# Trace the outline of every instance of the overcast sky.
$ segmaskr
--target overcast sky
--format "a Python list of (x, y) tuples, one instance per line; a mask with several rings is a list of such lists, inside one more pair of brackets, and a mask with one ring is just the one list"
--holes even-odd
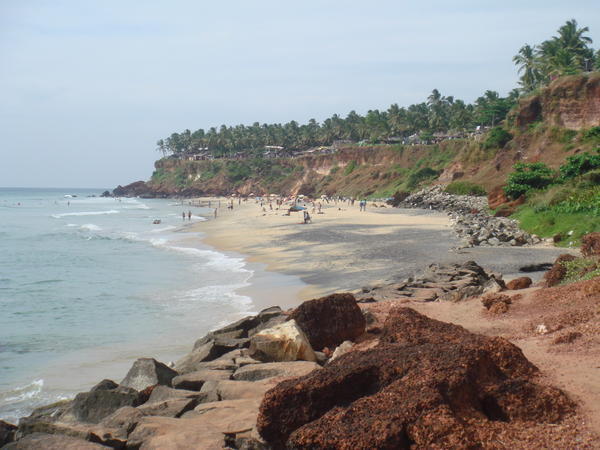
[(301, 2), (251, 0), (220, 1), (0, 0), (0, 186), (30, 187), (87, 187), (110, 188), (150, 177), (156, 158), (155, 141), (177, 131), (243, 123), (321, 120), (335, 113), (345, 116), (350, 110), (386, 109), (392, 102), (404, 106), (424, 100), (433, 88), (471, 103), (488, 88), (504, 95), (516, 86), (517, 75), (511, 59), (523, 43), (536, 44), (552, 36), (565, 21), (572, 18), (590, 28), (595, 48), (600, 47), (600, 13), (597, 0), (583, 1), (401, 1), (305, 0)]

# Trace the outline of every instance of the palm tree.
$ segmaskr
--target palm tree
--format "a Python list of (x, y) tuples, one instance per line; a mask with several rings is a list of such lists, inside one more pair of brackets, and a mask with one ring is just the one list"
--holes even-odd
[(513, 58), (515, 65), (519, 66), (518, 73), (522, 73), (519, 84), (520, 84), (524, 92), (529, 92), (535, 89), (539, 84), (542, 78), (539, 69), (539, 63), (535, 47), (531, 47), (529, 44), (525, 44)]

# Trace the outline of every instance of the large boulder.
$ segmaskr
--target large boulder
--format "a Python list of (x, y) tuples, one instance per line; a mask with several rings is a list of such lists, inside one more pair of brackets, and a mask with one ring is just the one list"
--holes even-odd
[(234, 350), (249, 346), (249, 339), (245, 338), (240, 339), (211, 335), (202, 339), (201, 342), (197, 342), (195, 347), (192, 352), (186, 355), (175, 363), (175, 369), (179, 374), (184, 374), (199, 370), (204, 362), (212, 361)]
[(507, 283), (506, 285), (507, 289), (512, 290), (517, 290), (524, 289), (530, 287), (532, 283), (532, 279), (529, 277), (521, 277), (514, 279)]
[(157, 386), (152, 392), (147, 402), (150, 403), (157, 402), (161, 402), (167, 400), (177, 399), (194, 398), (199, 398), (203, 396), (197, 391), (170, 388), (165, 386)]
[(201, 404), (193, 411), (188, 412), (180, 419), (161, 417), (147, 417), (143, 418), (133, 432), (129, 435), (128, 448), (138, 448), (162, 450), (175, 450), (193, 448), (198, 449), (215, 450), (228, 447), (225, 441), (225, 437), (231, 437), (235, 439), (236, 435), (249, 432), (254, 426), (258, 412), (259, 399), (240, 399)]
[(318, 360), (306, 336), (294, 320), (291, 320), (275, 326), (275, 327), (262, 330), (252, 336), (250, 340), (249, 356), (259, 361), (268, 362), (295, 361), (297, 360), (314, 361)]
[(67, 420), (72, 417), (77, 421), (87, 423), (97, 423), (123, 406), (137, 406), (139, 403), (139, 393), (135, 390), (130, 388), (120, 387), (119, 388), (110, 390), (99, 390), (81, 393), (77, 394), (68, 411), (63, 414), (62, 418)]
[(313, 349), (320, 350), (326, 347), (333, 348), (347, 340), (353, 341), (365, 332), (366, 322), (353, 294), (333, 294), (328, 296), (304, 302), (291, 313), (290, 319), (294, 320), (306, 334)]
[(372, 349), (344, 354), (322, 369), (299, 378), (282, 382), (265, 394), (257, 423), (258, 430), (264, 439), (275, 448), (368, 448), (387, 449), (432, 448), (476, 448), (483, 442), (493, 442), (494, 434), (502, 427), (518, 429), (523, 421), (554, 423), (573, 410), (574, 405), (560, 390), (536, 384), (533, 380), (537, 370), (513, 344), (501, 338), (492, 338), (474, 334), (461, 327), (430, 319), (408, 308), (400, 308), (391, 312), (386, 321), (379, 344)]
[(171, 381), (178, 373), (164, 364), (152, 358), (141, 358), (136, 360), (124, 379), (123, 379), (119, 385), (141, 391), (149, 386), (158, 385), (162, 385), (171, 386)]
[(300, 361), (294, 361), (292, 362), (277, 362), (247, 365), (240, 368), (234, 372), (232, 379), (242, 381), (253, 381), (262, 380), (275, 377), (296, 377), (305, 375), (321, 367), (316, 362)]

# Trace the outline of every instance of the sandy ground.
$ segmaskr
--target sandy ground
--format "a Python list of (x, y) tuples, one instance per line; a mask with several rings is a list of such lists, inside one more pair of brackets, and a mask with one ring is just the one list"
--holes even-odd
[[(546, 262), (550, 263), (565, 250), (545, 247), (530, 248), (482, 247), (453, 251), (459, 243), (445, 214), (423, 210), (410, 210), (369, 205), (366, 212), (360, 212), (357, 201), (354, 206), (344, 204), (323, 204), (323, 214), (312, 213), (312, 224), (303, 224), (301, 211), (285, 216), (287, 209), (271, 210), (268, 204), (261, 206), (253, 200), (239, 204), (235, 201), (233, 210), (219, 209), (217, 218), (196, 224), (193, 230), (206, 233), (205, 242), (219, 249), (238, 252), (247, 256), (250, 261), (265, 263), (268, 270), (300, 277), (308, 286), (299, 293), (299, 299), (303, 300), (342, 290), (354, 290), (364, 286), (400, 280), (415, 275), (430, 263), (446, 263), (473, 260), (487, 269), (504, 274), (506, 279), (519, 276), (518, 269), (523, 265)], [(542, 274), (533, 274), (532, 279)]]

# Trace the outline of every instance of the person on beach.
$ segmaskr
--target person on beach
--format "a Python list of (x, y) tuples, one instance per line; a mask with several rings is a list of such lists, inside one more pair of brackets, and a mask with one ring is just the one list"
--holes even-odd
[(214, 217), (216, 220), (217, 216), (217, 208), (215, 208), (214, 211)]
[(185, 211), (183, 211), (182, 214), (182, 218), (185, 222), (186, 215)]
[(188, 220), (191, 221), (191, 217), (192, 215), (191, 211), (188, 211)]

